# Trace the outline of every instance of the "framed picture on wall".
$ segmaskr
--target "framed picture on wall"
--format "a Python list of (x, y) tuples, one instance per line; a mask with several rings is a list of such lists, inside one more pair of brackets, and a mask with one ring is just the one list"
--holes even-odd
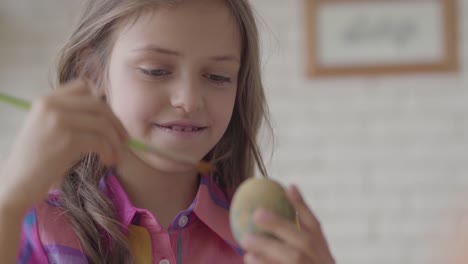
[(456, 71), (458, 66), (457, 53), (456, 0), (305, 0), (305, 15), (307, 72), (309, 76), (334, 76), (339, 75), (362, 74), (370, 75), (392, 73), (435, 72)]

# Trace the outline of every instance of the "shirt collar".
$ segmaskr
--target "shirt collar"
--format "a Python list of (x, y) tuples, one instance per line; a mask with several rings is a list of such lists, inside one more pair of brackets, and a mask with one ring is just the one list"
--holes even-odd
[(215, 184), (211, 177), (207, 176), (202, 176), (200, 182), (195, 205), (194, 212), (204, 223), (224, 240), (232, 246), (238, 248), (237, 244), (233, 237), (229, 223), (229, 213), (230, 203), (224, 191)]
[[(216, 185), (210, 176), (202, 175), (200, 178), (200, 182), (197, 194), (193, 202), (188, 209), (183, 212), (187, 213), (192, 210), (198, 218), (207, 226), (218, 235), (226, 242), (237, 249), (239, 248), (232, 234), (229, 223), (229, 201), (224, 191)], [(103, 180), (100, 186), (106, 193), (114, 205), (116, 209), (117, 216), (123, 227), (127, 229), (136, 215), (139, 209), (134, 206), (114, 173), (109, 173)]]
[(113, 173), (110, 173), (104, 177), (100, 185), (103, 190), (111, 200), (115, 208), (118, 219), (126, 230), (131, 223), (137, 212), (137, 208), (133, 204), (117, 178)]

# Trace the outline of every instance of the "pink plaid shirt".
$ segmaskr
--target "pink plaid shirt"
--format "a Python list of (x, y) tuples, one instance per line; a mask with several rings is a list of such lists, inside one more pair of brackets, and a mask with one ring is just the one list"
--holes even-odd
[[(118, 180), (113, 174), (105, 177), (101, 185), (102, 188), (114, 204), (120, 221), (126, 229), (136, 264), (145, 263), (176, 264), (183, 263), (242, 263), (242, 251), (234, 240), (229, 227), (229, 202), (222, 190), (207, 176), (201, 176), (197, 195), (189, 208), (179, 213), (166, 231), (148, 210), (134, 207)], [(18, 263), (25, 264), (52, 263), (60, 263), (75, 264), (88, 263), (86, 256), (81, 250), (80, 244), (68, 221), (56, 203), (58, 194), (51, 194), (47, 201), (30, 210), (24, 218), (21, 236), (21, 245), (18, 257)]]

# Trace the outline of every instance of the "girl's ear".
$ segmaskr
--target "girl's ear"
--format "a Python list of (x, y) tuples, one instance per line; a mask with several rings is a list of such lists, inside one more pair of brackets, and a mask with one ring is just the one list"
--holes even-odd
[(83, 76), (79, 78), (83, 80), (84, 80), (87, 86), (92, 92), (93, 95), (98, 98), (102, 101), (105, 102), (107, 101), (106, 96), (107, 98), (106, 94), (105, 89), (93, 80), (85, 76)]
[(96, 82), (92, 81), (93, 83), (92, 90), (93, 88), (93, 93), (104, 102), (106, 102), (107, 96), (106, 92), (106, 88), (104, 86), (101, 82)]
[(101, 79), (98, 75), (99, 70), (99, 62), (97, 54), (95, 48), (90, 45), (79, 52), (78, 59), (81, 71), (81, 78), (85, 79), (89, 86), (93, 91), (94, 95), (100, 98), (104, 101), (106, 101), (106, 90), (101, 81)]

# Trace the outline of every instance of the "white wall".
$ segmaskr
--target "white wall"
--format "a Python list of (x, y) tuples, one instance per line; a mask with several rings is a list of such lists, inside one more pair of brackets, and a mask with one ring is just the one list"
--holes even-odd
[[(47, 0), (43, 1), (21, 0), (1, 0), (0, 5), (0, 91), (5, 91), (23, 98), (31, 99), (49, 90), (49, 71), (52, 67), (56, 54), (61, 44), (69, 34), (78, 10), (79, 1), (73, 1)], [(0, 103), (0, 158), (4, 158), (10, 146), (15, 134), (20, 127), (24, 114)]]
[[(328, 78), (309, 80), (304, 77), (302, 11), (303, 1), (281, 0), (252, 0), (261, 16), (264, 62), (264, 76), (276, 133), (275, 157), (268, 164), (273, 177), (285, 183), (297, 182), (320, 219), (339, 263), (364, 264), (406, 263), (411, 264), (427, 263), (434, 242), (438, 242), (450, 225), (454, 226), (460, 219), (452, 217), (454, 210), (465, 207), (460, 202), (468, 188), (468, 46), (467, 42), (468, 21), (464, 16), (468, 11), (468, 1), (460, 1), (460, 27), (461, 67), (459, 74), (419, 74), (400, 76)], [(68, 33), (77, 12), (78, 1), (42, 0), (3, 0), (0, 4), (0, 89), (27, 98), (32, 98), (46, 91), (48, 84), (48, 70), (58, 46)], [(24, 115), (0, 104), (0, 159), (5, 156)]]
[(323, 78), (312, 80), (305, 78), (304, 71), (303, 1), (267, 0), (253, 1), (266, 25), (263, 31), (265, 66), (265, 81), (269, 92), (270, 104), (277, 133), (276, 153), (271, 166), (273, 176), (285, 183), (296, 182), (301, 186), (310, 204), (320, 218), (339, 263), (373, 264), (398, 263), (426, 263), (434, 251), (433, 243), (438, 243), (449, 226), (454, 226), (460, 219), (453, 217), (454, 210), (464, 207), (460, 203), (468, 183), (468, 98), (467, 45), (468, 21), (463, 15), (468, 12), (468, 1), (460, 1), (460, 26), (461, 68), (458, 74), (417, 74), (401, 76)]

